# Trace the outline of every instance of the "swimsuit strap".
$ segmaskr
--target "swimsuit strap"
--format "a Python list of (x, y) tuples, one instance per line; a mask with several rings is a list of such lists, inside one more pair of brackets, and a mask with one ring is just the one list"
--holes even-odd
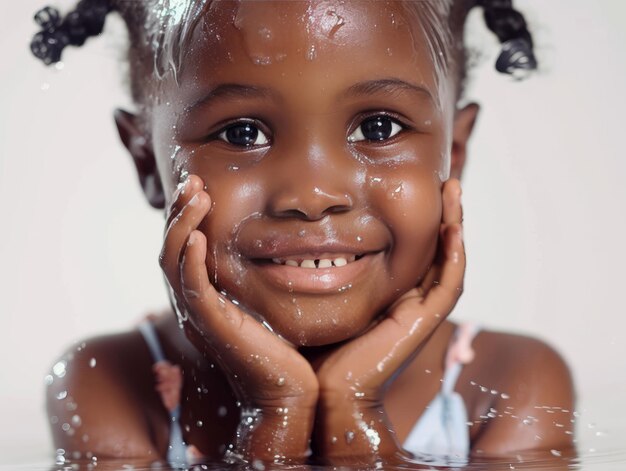
[[(173, 410), (169, 411), (170, 417), (170, 425), (169, 444), (167, 454), (167, 460), (170, 465), (174, 467), (187, 467), (188, 464), (186, 455), (187, 447), (184, 441), (180, 421), (181, 408), (178, 404)], [(155, 363), (167, 361), (158, 338), (155, 326), (151, 320), (148, 318), (138, 324), (138, 328), (150, 350)]]
[(474, 357), (474, 351), (471, 345), (473, 340), (480, 330), (478, 325), (470, 323), (463, 323), (458, 326), (453, 335), (447, 351), (445, 361), (444, 376), (442, 382), (442, 392), (448, 394), (453, 392), (457, 381), (464, 365), (470, 363)]
[(162, 361), (166, 361), (166, 358), (164, 354), (153, 323), (149, 318), (148, 318), (138, 323), (138, 328), (145, 340), (150, 350), (155, 363)]

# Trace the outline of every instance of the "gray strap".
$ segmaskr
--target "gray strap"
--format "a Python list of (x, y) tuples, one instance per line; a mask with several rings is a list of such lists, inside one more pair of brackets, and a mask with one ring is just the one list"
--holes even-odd
[[(444, 371), (444, 376), (442, 382), (442, 392), (449, 394), (453, 392), (457, 382), (459, 376), (462, 370), (464, 365), (460, 363), (456, 363)], [(470, 340), (470, 344), (478, 333), (481, 330), (479, 326), (473, 326), (472, 333)], [(453, 338), (454, 339), (450, 344), (448, 348), (451, 348), (455, 341), (458, 333), (459, 328), (456, 329), (458, 330), (454, 333)]]
[[(180, 421), (180, 405), (170, 412), (170, 429), (169, 444), (167, 454), (167, 460), (171, 467), (184, 468), (188, 466), (186, 454), (187, 445), (184, 441)], [(164, 354), (153, 323), (148, 318), (139, 324), (138, 328), (150, 350), (155, 363), (167, 360)]]
[(166, 360), (165, 356), (162, 349), (153, 323), (148, 319), (146, 319), (139, 324), (138, 328), (145, 340), (150, 350), (153, 357), (155, 363)]

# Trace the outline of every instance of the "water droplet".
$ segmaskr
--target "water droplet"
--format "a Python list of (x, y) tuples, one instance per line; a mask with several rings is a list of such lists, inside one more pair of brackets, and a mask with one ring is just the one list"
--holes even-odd
[(67, 396), (67, 392), (68, 391), (64, 390), (57, 393), (56, 397), (58, 400), (62, 400), (66, 398)]
[(560, 457), (562, 454), (559, 450), (551, 449), (550, 451), (553, 456)]
[(266, 40), (271, 40), (272, 36), (272, 32), (269, 28), (265, 27), (261, 27), (258, 32), (262, 39)]
[(196, 422), (196, 426), (199, 427), (203, 427), (203, 421), (199, 420)]
[(61, 378), (65, 376), (66, 374), (66, 370), (67, 362), (63, 360), (58, 362), (54, 365), (52, 369), (54, 374), (58, 377)]
[(46, 375), (44, 379), (46, 385), (49, 386), (53, 383), (53, 376), (51, 375)]
[(79, 415), (74, 415), (71, 420), (72, 424), (77, 427), (81, 426), (82, 425), (82, 421)]
[(91, 358), (89, 362), (89, 366), (92, 368), (94, 368), (96, 365), (96, 360), (95, 358)]
[(310, 45), (310, 46), (308, 49), (307, 54), (306, 56), (307, 60), (312, 61), (316, 58), (316, 49), (315, 45)]
[(347, 444), (350, 444), (354, 439), (355, 435), (353, 431), (346, 431), (345, 434), (345, 440)]
[(225, 417), (227, 414), (227, 408), (224, 406), (220, 406), (217, 411), (218, 418), (219, 417)]
[(279, 377), (277, 381), (276, 382), (276, 386), (278, 386), (280, 387), (285, 385), (285, 381), (286, 382), (284, 377)]

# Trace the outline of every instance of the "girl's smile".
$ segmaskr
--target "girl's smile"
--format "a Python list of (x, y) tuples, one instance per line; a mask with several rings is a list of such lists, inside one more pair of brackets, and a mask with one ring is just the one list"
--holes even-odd
[[(209, 240), (207, 263), (211, 281), (293, 343), (313, 345), (340, 341), (358, 334), (400, 294), (415, 286), (430, 266), (435, 253), (441, 218), (441, 186), (449, 171), (451, 110), (441, 106), (437, 71), (425, 37), (403, 20), (406, 10), (395, 2), (214, 2), (211, 13), (197, 29), (177, 85), (173, 80), (164, 83), (162, 103), (152, 109), (154, 146), (167, 195), (172, 193), (182, 173), (201, 177), (213, 202), (212, 211), (199, 227)], [(341, 27), (326, 31), (331, 17), (341, 17)]]

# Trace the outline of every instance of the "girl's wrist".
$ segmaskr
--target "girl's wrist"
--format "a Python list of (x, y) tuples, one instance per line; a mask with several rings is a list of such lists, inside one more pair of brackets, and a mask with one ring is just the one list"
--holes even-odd
[(388, 420), (381, 400), (345, 394), (338, 394), (333, 392), (330, 399), (328, 394), (321, 397), (318, 403), (315, 426), (313, 434), (316, 451), (321, 459), (327, 464), (340, 465), (348, 463), (371, 464), (378, 462), (384, 462), (402, 452), (394, 431)]
[(243, 406), (241, 412), (241, 419), (238, 427), (235, 443), (227, 450), (226, 459), (235, 462), (239, 461), (250, 462), (257, 460), (267, 462), (292, 464), (305, 462), (310, 454), (310, 441), (315, 417), (316, 409), (314, 404), (304, 403), (290, 398), (281, 402), (273, 401), (271, 405), (267, 404), (261, 407)]

